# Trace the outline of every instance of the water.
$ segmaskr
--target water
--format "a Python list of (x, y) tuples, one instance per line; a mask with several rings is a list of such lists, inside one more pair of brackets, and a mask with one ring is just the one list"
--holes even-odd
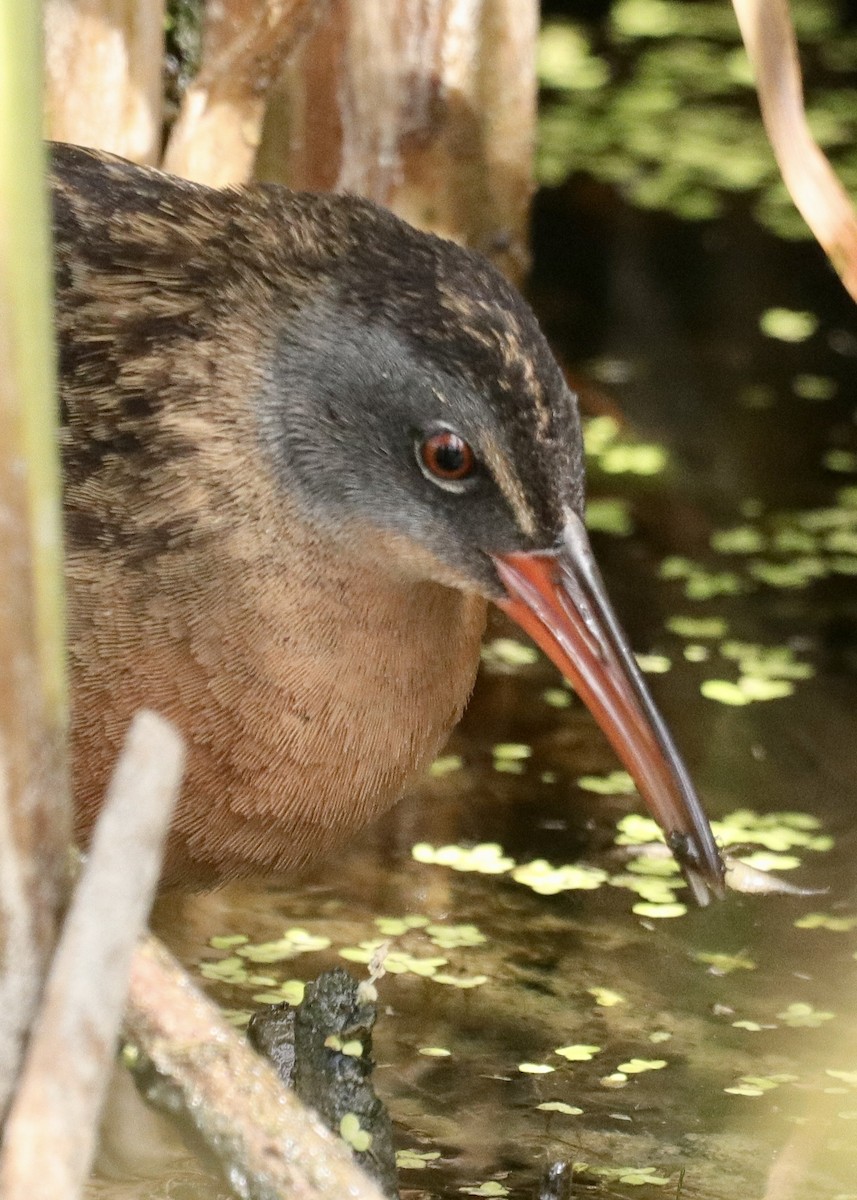
[[(614, 876), (628, 872), (614, 841), (617, 821), (635, 808), (634, 797), (587, 792), (576, 780), (615, 771), (615, 759), (588, 715), (544, 660), (486, 663), (469, 712), (447, 751), (446, 772), (421, 782), (391, 816), (297, 889), (241, 885), (203, 896), (167, 896), (156, 914), (157, 929), (188, 965), (220, 962), (235, 950), (209, 946), (211, 936), (243, 935), (257, 945), (299, 926), (331, 946), (248, 968), (258, 982), (209, 979), (206, 986), (233, 1012), (247, 1012), (287, 980), (312, 978), (345, 948), (382, 935), (414, 959), (445, 958), (433, 977), (390, 973), (379, 982), (382, 1010), (376, 1037), (377, 1086), (392, 1110), (401, 1147), (414, 1152), (401, 1176), (405, 1196), (534, 1195), (544, 1167), (560, 1159), (578, 1163), (572, 1195), (843, 1200), (857, 1197), (857, 926), (855, 707), (857, 703), (857, 515), (806, 517), (848, 499), (857, 481), (857, 344), (853, 306), (812, 244), (781, 242), (751, 219), (748, 203), (732, 199), (719, 220), (696, 223), (633, 208), (582, 175), (538, 201), (533, 298), (567, 366), (602, 381), (591, 411), (621, 410), (629, 424), (625, 440), (665, 446), (668, 466), (654, 475), (610, 474), (594, 464), (591, 493), (625, 502), (633, 533), (593, 537), (607, 581), (637, 651), (669, 659), (669, 670), (648, 677), (713, 817), (744, 809), (809, 814), (818, 826), (802, 835), (822, 847), (786, 850), (801, 861), (779, 875), (822, 896), (743, 896), (669, 920), (633, 914), (634, 893), (610, 885), (543, 896), (505, 874), (482, 874), (413, 861), (412, 846), (497, 842), (515, 862), (586, 863)], [(786, 649), (788, 696), (732, 706), (702, 696), (703, 681), (772, 678), (728, 651), (730, 641)], [(222, 1190), (178, 1150), (120, 1192), (151, 1196), (214, 1197)], [(763, 335), (759, 318), (772, 307), (814, 314), (818, 331), (794, 344)], [(676, 615), (722, 619), (729, 631), (716, 637), (682, 637), (665, 626)], [(738, 527), (762, 545), (751, 553), (716, 552), (711, 534)], [(438, 932), (376, 922), (422, 915)], [(665, 559), (691, 559), (673, 579), (659, 577)], [(498, 616), (488, 638), (518, 637)], [(738, 587), (699, 601), (685, 591)], [(97, 1192), (118, 1196), (117, 1184), (101, 1180)]]

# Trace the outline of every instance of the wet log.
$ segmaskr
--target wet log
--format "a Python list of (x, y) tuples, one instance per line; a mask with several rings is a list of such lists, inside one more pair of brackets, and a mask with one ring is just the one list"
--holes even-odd
[(20, 1082), (6, 1125), (0, 1162), (0, 1194), (7, 1200), (71, 1200), (80, 1194), (94, 1155), (99, 1115), (113, 1065), (132, 956), (146, 922), (160, 872), (163, 847), (180, 784), (184, 757), (183, 741), (171, 724), (145, 711), (134, 719), (108, 790), (82, 874), (67, 913), (25, 1059)]
[(161, 147), (165, 0), (46, 0), (44, 11), (45, 37), (45, 128), (48, 137), (113, 152), (138, 163), (157, 163)]
[(226, 1024), (216, 1006), (204, 996), (159, 942), (149, 937), (134, 958), (125, 1024), (125, 1036), (140, 1052), (140, 1068), (149, 1080), (153, 1069), (160, 1078), (159, 1099), (181, 1115), (219, 1163), (224, 1175), (240, 1196), (254, 1200), (385, 1200), (382, 1191), (359, 1169), (345, 1143), (326, 1128), (320, 1118), (283, 1087), (271, 1063), (256, 1054), (243, 1037)]
[(359, 983), (344, 969), (339, 967), (327, 971), (307, 985), (303, 1001), (296, 1009), (286, 1004), (265, 1008), (253, 1015), (247, 1032), (252, 1045), (272, 1062), (282, 1083), (293, 1086), (299, 1098), (319, 1115), (331, 1131), (338, 1132), (344, 1120), (361, 1130), (360, 1146), (353, 1147), (356, 1161), (377, 1182), (388, 1198), (399, 1199), (391, 1120), (372, 1083), (372, 1033), (377, 1017), (374, 988)]

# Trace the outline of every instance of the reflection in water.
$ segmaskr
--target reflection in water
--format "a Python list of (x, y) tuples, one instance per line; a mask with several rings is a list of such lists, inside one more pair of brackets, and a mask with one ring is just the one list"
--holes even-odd
[[(675, 1195), (704, 1199), (843, 1200), (857, 1195), (857, 882), (855, 878), (857, 575), (857, 340), (852, 306), (814, 246), (778, 243), (733, 202), (718, 221), (692, 224), (631, 209), (583, 175), (539, 199), (533, 293), (549, 331), (574, 370), (596, 377), (630, 425), (591, 427), (592, 496), (596, 547), (615, 602), (712, 815), (742, 810), (809, 815), (770, 822), (764, 849), (792, 883), (828, 891), (810, 896), (741, 897), (670, 919), (631, 910), (643, 898), (627, 887), (595, 886), (608, 877), (634, 877), (634, 860), (614, 844), (617, 822), (634, 808), (613, 756), (584, 709), (544, 660), (515, 641), (498, 617), (472, 707), (437, 770), (392, 815), (298, 889), (234, 886), (209, 895), (167, 897), (157, 913), (159, 930), (189, 964), (206, 959), (206, 985), (238, 1015), (348, 954), (357, 973), (379, 939), (390, 939), (396, 955), (381, 983), (377, 1084), (397, 1123), (408, 1196), (532, 1195), (546, 1165), (561, 1158), (579, 1162), (572, 1194)], [(121, 1194), (213, 1197), (221, 1191), (183, 1161)], [(815, 315), (818, 325), (803, 341), (785, 341), (761, 331), (762, 315), (774, 308)], [(410, 849), (428, 846), (497, 844), (449, 867), (423, 848), (416, 863)], [(504, 860), (549, 862), (516, 880)], [(592, 869), (557, 877), (550, 868), (582, 862)], [(98, 1192), (116, 1197), (118, 1185), (102, 1180)], [(657, 858), (646, 875), (657, 897)]]

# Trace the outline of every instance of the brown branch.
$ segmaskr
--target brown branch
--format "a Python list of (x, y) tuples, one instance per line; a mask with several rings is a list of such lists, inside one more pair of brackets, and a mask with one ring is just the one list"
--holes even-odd
[(183, 96), (180, 114), (171, 132), (163, 163), (164, 169), (193, 180), (213, 186), (236, 185), (250, 180), (260, 139), (268, 92), (282, 71), (283, 65), (324, 7), (321, 0), (224, 0), (208, 6), (203, 38), (203, 53), (200, 71)]
[(113, 1061), (132, 955), (145, 923), (159, 875), (163, 845), (180, 784), (184, 755), (182, 739), (172, 726), (152, 713), (142, 712), (134, 719), (108, 790), (108, 797), (97, 824), (88, 858), (66, 918), (24, 1064), (20, 1084), (6, 1126), (0, 1163), (0, 1194), (7, 1200), (70, 1200), (79, 1194), (88, 1173), (95, 1144), (98, 1118)]
[(754, 68), (763, 120), (784, 181), (796, 206), (830, 259), (852, 297), (857, 301), (857, 216), (849, 198), (827, 159), (813, 138), (807, 123), (797, 45), (787, 0), (732, 0), (745, 45)]
[(155, 163), (159, 154), (161, 138), (165, 0), (46, 0), (44, 15), (45, 35), (45, 129), (48, 137), (114, 152), (137, 163)]
[(383, 1194), (358, 1167), (344, 1142), (327, 1130), (315, 1113), (303, 1106), (294, 1094), (284, 1089), (270, 1063), (256, 1054), (237, 1032), (225, 1023), (217, 1007), (198, 990), (189, 977), (156, 939), (149, 937), (138, 950), (133, 963), (125, 1025), (126, 1034), (179, 1098), (184, 1112), (222, 1166), (227, 1179), (240, 1180), (240, 1194), (250, 1200), (384, 1200)]

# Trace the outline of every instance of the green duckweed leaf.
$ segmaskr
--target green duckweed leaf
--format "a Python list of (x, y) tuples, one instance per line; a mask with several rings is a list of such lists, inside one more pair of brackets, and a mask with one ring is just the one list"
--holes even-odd
[(691, 639), (713, 639), (725, 637), (728, 631), (728, 624), (723, 618), (715, 617), (700, 618), (691, 616), (677, 615), (667, 619), (665, 623), (667, 629), (681, 637)]
[(458, 755), (446, 755), (435, 760), (431, 765), (429, 769), (429, 776), (436, 778), (441, 778), (459, 770), (463, 767), (463, 759)]
[(777, 1018), (787, 1025), (793, 1028), (817, 1028), (835, 1017), (834, 1013), (827, 1011), (821, 1011), (814, 1009), (812, 1004), (797, 1002), (789, 1005), (786, 1010), (777, 1014)]
[(586, 524), (591, 531), (623, 537), (628, 536), (633, 532), (633, 522), (630, 515), (628, 502), (622, 499), (610, 498), (598, 498), (588, 500), (586, 510)]
[(601, 1052), (601, 1047), (594, 1045), (573, 1044), (555, 1049), (554, 1053), (564, 1058), (569, 1061), (580, 1062), (591, 1061), (594, 1056)]
[(660, 1070), (666, 1067), (668, 1064), (667, 1060), (655, 1059), (651, 1060), (639, 1058), (634, 1058), (618, 1065), (618, 1071), (627, 1074), (638, 1074), (650, 1071)]
[(610, 988), (597, 986), (589, 988), (586, 991), (593, 997), (596, 1007), (608, 1008), (621, 1004), (626, 1003), (626, 998), (620, 993)]
[(654, 903), (642, 901), (632, 906), (632, 912), (640, 916), (657, 919), (672, 919), (685, 915), (688, 910), (686, 905), (677, 902), (671, 903)]
[(635, 790), (635, 785), (630, 775), (622, 770), (617, 770), (604, 775), (585, 775), (577, 779), (577, 786), (584, 790), (601, 795), (621, 795), (632, 794)]
[(806, 340), (814, 334), (818, 327), (818, 319), (813, 313), (774, 307), (765, 311), (760, 318), (760, 329), (767, 337), (791, 343), (798, 343)]

